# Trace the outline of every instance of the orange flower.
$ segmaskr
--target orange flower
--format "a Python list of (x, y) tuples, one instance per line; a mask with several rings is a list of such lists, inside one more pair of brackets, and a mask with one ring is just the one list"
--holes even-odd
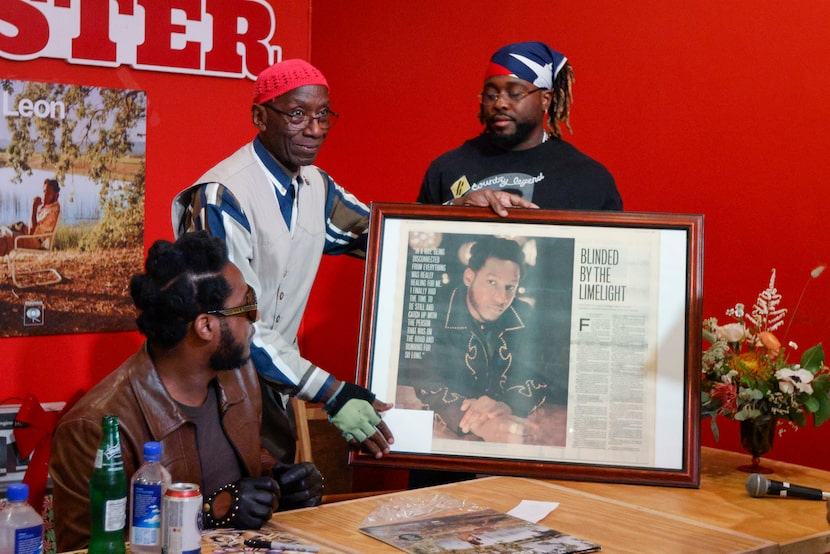
[(729, 361), (730, 368), (736, 370), (741, 377), (748, 377), (757, 380), (768, 380), (772, 374), (770, 362), (760, 350), (740, 353)]
[(771, 358), (777, 358), (781, 347), (780, 341), (776, 338), (774, 334), (768, 331), (759, 332), (756, 344), (758, 346), (764, 346), (769, 353)]

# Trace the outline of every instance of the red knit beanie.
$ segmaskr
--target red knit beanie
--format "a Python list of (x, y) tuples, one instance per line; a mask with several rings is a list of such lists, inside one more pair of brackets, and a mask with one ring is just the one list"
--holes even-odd
[(309, 85), (321, 85), (328, 88), (328, 84), (322, 73), (316, 68), (306, 61), (301, 59), (288, 59), (277, 63), (269, 67), (260, 74), (255, 82), (253, 104), (259, 104), (264, 103), (299, 87)]

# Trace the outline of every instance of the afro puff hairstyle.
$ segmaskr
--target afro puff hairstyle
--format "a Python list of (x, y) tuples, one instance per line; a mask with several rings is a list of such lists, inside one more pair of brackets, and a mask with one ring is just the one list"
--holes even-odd
[(164, 240), (158, 240), (150, 247), (145, 264), (145, 273), (133, 275), (130, 285), (130, 292), (138, 313), (136, 321), (139, 329), (152, 345), (167, 349), (177, 345), (185, 336), (189, 325), (199, 314), (210, 310), (221, 309), (230, 292), (230, 286), (221, 271), (228, 262), (226, 245), (223, 241), (202, 231), (182, 235), (174, 243)]

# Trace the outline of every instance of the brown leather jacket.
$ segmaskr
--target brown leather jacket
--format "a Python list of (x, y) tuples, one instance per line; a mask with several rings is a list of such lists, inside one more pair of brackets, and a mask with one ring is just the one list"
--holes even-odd
[[(110, 413), (118, 416), (123, 459), (128, 481), (141, 463), (144, 443), (157, 440), (163, 447), (161, 462), (170, 472), (173, 482), (201, 483), (201, 473), (194, 426), (182, 414), (160, 380), (145, 347), (127, 360), (86, 394), (60, 421), (54, 433), (49, 467), (54, 486), (55, 531), (58, 551), (78, 549), (88, 544), (90, 531), (89, 482), (102, 433), (102, 415)], [(239, 370), (218, 372), (217, 376), (220, 393), (219, 401), (222, 426), (243, 465), (243, 475), (254, 476), (268, 474), (270, 467), (263, 469), (260, 436), (261, 397), (255, 369), (249, 364)]]

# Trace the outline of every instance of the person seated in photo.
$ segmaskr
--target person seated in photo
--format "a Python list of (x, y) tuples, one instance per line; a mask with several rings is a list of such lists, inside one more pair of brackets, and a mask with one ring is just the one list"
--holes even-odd
[(514, 240), (485, 236), (472, 245), (467, 266), (463, 273), (463, 285), (451, 289), (445, 310), (439, 312), (433, 331), (434, 343), (422, 359), (411, 364), (408, 371), (417, 396), (427, 409), (433, 410), (443, 427), (460, 437), (503, 443), (535, 443), (538, 426), (527, 418), (546, 404), (548, 389), (548, 378), (544, 363), (533, 344), (535, 338), (532, 308), (517, 297), (520, 282), (525, 276), (525, 259), (520, 245)]
[(204, 500), (203, 526), (259, 529), (275, 511), (318, 505), (322, 496), (322, 476), (312, 463), (277, 465), (260, 441), (261, 397), (256, 371), (250, 362), (250, 347), (258, 309), (255, 295), (237, 267), (228, 260), (225, 242), (202, 231), (183, 235), (175, 243), (159, 240), (150, 247), (144, 272), (132, 277), (129, 289), (136, 308), (138, 329), (146, 336), (146, 345), (88, 392), (59, 422), (54, 433), (49, 468), (54, 484), (55, 531), (58, 551), (83, 548), (90, 539), (89, 482), (102, 433), (102, 417), (106, 414), (118, 415), (123, 461), (128, 482), (142, 462), (143, 444), (152, 440), (162, 444), (161, 462), (170, 472), (173, 482), (199, 483)]
[(57, 180), (51, 179), (45, 179), (43, 186), (43, 195), (33, 199), (30, 221), (28, 225), (24, 222), (20, 221), (8, 226), (0, 226), (0, 256), (4, 256), (15, 248), (15, 238), (19, 236), (30, 236), (32, 237), (17, 241), (17, 247), (37, 249), (50, 247), (47, 238), (32, 236), (51, 233), (56, 227), (60, 214), (60, 204), (58, 200), (60, 192), (60, 186)]

